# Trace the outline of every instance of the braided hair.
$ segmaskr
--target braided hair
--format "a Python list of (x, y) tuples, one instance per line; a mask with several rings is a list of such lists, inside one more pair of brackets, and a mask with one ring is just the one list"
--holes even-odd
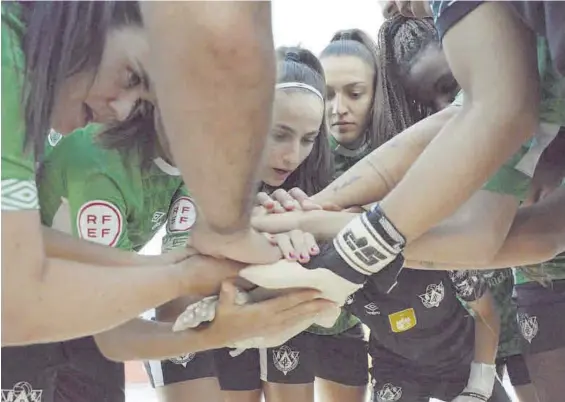
[(379, 129), (379, 113), (377, 106), (377, 100), (381, 99), (380, 93), (381, 89), (378, 83), (378, 78), (377, 74), (379, 69), (379, 59), (375, 42), (364, 32), (358, 29), (339, 30), (333, 37), (330, 42), (322, 52), (320, 58), (331, 56), (353, 56), (360, 59), (373, 68), (375, 75), (373, 82), (373, 97), (367, 119), (363, 130), (366, 136), (365, 140), (370, 149), (374, 149), (382, 142), (380, 137), (381, 129)]
[(411, 69), (422, 53), (430, 44), (439, 44), (438, 34), (432, 20), (428, 18), (422, 19), (407, 18), (401, 15), (396, 15), (383, 23), (378, 33), (379, 77), (378, 81), (381, 87), (382, 103), (379, 108), (379, 127), (385, 131), (379, 136), (382, 140), (381, 144), (417, 122), (432, 114), (436, 111), (432, 105), (424, 104), (409, 96), (403, 84)]

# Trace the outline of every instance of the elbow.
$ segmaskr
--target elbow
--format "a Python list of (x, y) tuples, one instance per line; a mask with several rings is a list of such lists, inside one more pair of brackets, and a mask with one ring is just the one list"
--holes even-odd
[(141, 360), (136, 357), (138, 356), (133, 356), (128, 349), (119, 344), (114, 338), (111, 331), (99, 334), (94, 337), (97, 347), (104, 357), (111, 361), (118, 362), (123, 362), (133, 360)]

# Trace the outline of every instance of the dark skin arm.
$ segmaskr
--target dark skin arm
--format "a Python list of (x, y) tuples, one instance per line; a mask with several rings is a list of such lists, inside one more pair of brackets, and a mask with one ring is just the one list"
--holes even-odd
[(534, 133), (538, 119), (538, 88), (535, 39), (516, 17), (502, 3), (488, 2), (478, 7), (447, 32), (442, 42), (445, 53), (454, 75), (466, 95), (465, 103), (456, 117), (447, 123), (438, 135), (425, 150), (400, 182), (382, 202), (381, 206), (386, 215), (409, 242), (420, 236), (434, 225), (452, 214), (466, 200)]

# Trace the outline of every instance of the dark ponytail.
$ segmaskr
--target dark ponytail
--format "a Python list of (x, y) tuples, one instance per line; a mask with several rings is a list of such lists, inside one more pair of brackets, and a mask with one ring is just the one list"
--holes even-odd
[[(311, 153), (283, 184), (281, 188), (288, 189), (299, 187), (308, 194), (312, 195), (320, 191), (330, 183), (332, 176), (332, 160), (329, 146), (327, 121), (325, 111), (321, 126)], [(277, 62), (277, 83), (297, 82), (309, 85), (316, 89), (325, 99), (326, 93), (325, 77), (321, 63), (313, 53), (305, 49), (297, 47), (280, 47), (276, 50)]]
[(322, 52), (320, 58), (331, 56), (353, 56), (359, 58), (372, 68), (375, 74), (373, 84), (373, 97), (365, 128), (366, 142), (370, 149), (374, 149), (384, 142), (381, 134), (383, 131), (380, 125), (383, 122), (379, 118), (379, 109), (378, 104), (382, 98), (381, 88), (378, 84), (379, 60), (376, 44), (366, 33), (358, 29), (339, 30), (333, 37), (330, 42)]

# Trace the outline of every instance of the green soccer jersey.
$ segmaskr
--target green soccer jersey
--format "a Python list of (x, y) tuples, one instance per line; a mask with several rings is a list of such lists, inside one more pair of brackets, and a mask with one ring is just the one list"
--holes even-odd
[(169, 210), (169, 214), (165, 228), (165, 234), (162, 241), (162, 252), (165, 253), (180, 247), (186, 247), (188, 243), (191, 230), (196, 220), (197, 212), (195, 204), (188, 191), (183, 184), (175, 193)]
[[(125, 159), (117, 150), (107, 150), (96, 144), (95, 135), (101, 126), (90, 125), (60, 140), (45, 158), (41, 169), (39, 183), (39, 194), (43, 224), (83, 239), (95, 242), (103, 245), (138, 251), (154, 236), (165, 223), (168, 217), (176, 216), (172, 212), (175, 207), (172, 203), (173, 197), (182, 185), (182, 179), (177, 169), (158, 157), (147, 169), (141, 169), (141, 158), (134, 152)], [(192, 222), (179, 221), (170, 223), (173, 228), (180, 225), (191, 226), (195, 219), (195, 215), (191, 215)]]
[(515, 268), (514, 271), (515, 281), (517, 285), (530, 282), (538, 282), (547, 287), (550, 286), (552, 281), (557, 280), (565, 280), (565, 253), (562, 253), (553, 259), (544, 263)]
[(1, 177), (2, 211), (34, 210), (38, 208), (37, 191), (35, 180), (34, 164), (33, 155), (24, 152), (25, 123), (23, 116), (21, 97), (23, 83), (24, 57), (20, 42), (24, 32), (24, 26), (18, 15), (19, 7), (14, 3), (8, 3), (2, 2), (1, 53), (1, 88), (2, 96), (1, 107), (2, 111), (1, 124), (2, 148)]

